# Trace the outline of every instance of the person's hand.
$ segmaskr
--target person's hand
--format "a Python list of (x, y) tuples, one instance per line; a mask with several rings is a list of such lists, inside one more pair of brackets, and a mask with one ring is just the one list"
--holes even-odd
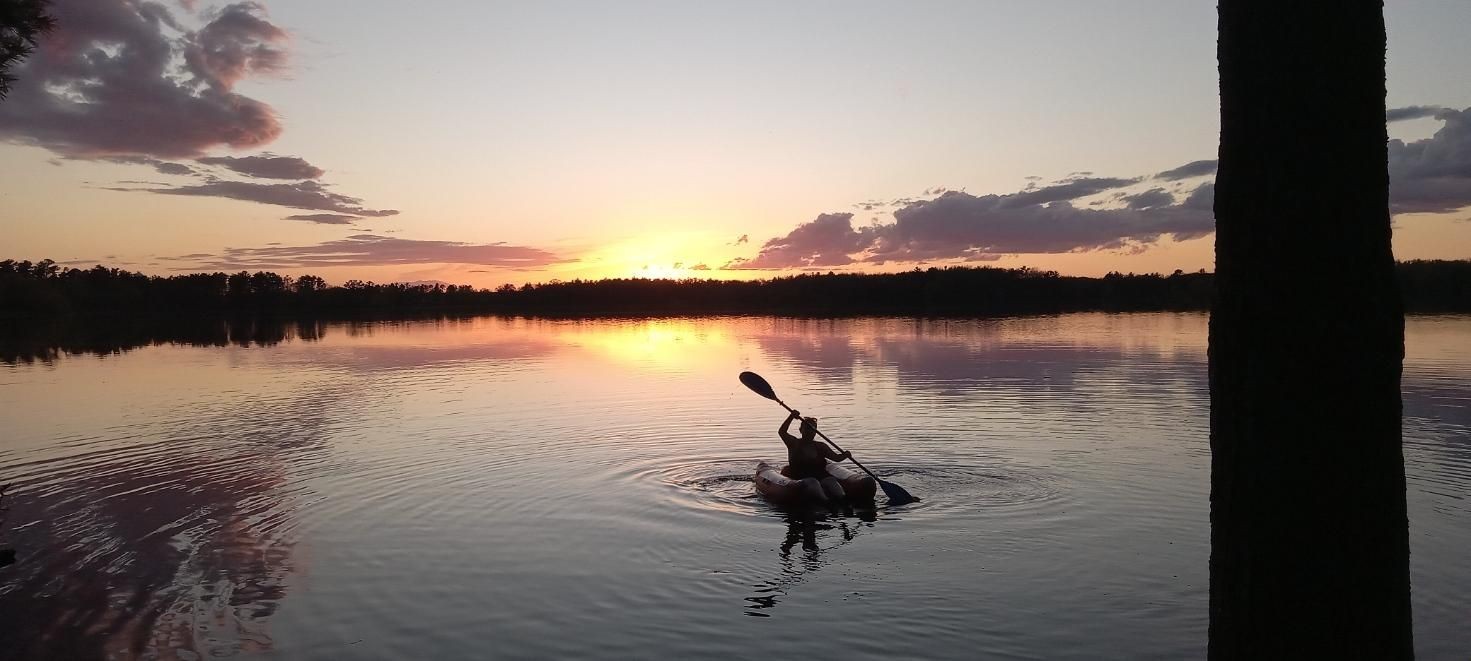
[(840, 456), (840, 460), (838, 461), (843, 461), (851, 459), (851, 452), (847, 451), (843, 451)]
[(800, 417), (800, 412), (794, 409), (790, 411), (790, 418), (795, 419)]

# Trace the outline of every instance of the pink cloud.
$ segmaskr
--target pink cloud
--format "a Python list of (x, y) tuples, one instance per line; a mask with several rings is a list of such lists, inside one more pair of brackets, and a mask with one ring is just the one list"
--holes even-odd
[(404, 239), (359, 233), (344, 239), (303, 246), (276, 246), (260, 248), (228, 248), (216, 255), (190, 255), (164, 259), (176, 262), (195, 262), (194, 266), (182, 267), (178, 270), (219, 269), (280, 269), (448, 263), (509, 268), (539, 267), (569, 261), (544, 249), (500, 243), (474, 244), (458, 242)]
[(209, 179), (203, 183), (177, 186), (153, 188), (133, 188), (115, 187), (108, 190), (127, 192), (145, 192), (159, 194), (185, 196), (218, 197), (306, 210), (325, 211), (359, 217), (385, 217), (399, 214), (397, 210), (385, 210), (371, 209), (361, 206), (361, 199), (331, 191), (327, 186), (315, 181), (305, 181), (294, 183), (262, 183)]
[(240, 157), (223, 156), (211, 157), (202, 157), (195, 160), (202, 164), (223, 167), (236, 173), (255, 178), (298, 180), (319, 179), (326, 171), (311, 164), (302, 158), (293, 156), (282, 156), (266, 153), (264, 154)]
[(195, 157), (214, 147), (249, 148), (268, 144), (282, 132), (281, 122), (270, 105), (234, 92), (234, 85), (247, 75), (280, 71), (286, 60), (286, 33), (266, 20), (264, 7), (251, 1), (232, 4), (207, 16), (208, 22), (198, 30), (187, 29), (165, 5), (137, 0), (56, 0), (51, 10), (59, 25), (16, 72), (18, 79), (7, 102), (0, 105), (0, 140), (39, 146), (69, 157), (132, 155), (162, 158)]

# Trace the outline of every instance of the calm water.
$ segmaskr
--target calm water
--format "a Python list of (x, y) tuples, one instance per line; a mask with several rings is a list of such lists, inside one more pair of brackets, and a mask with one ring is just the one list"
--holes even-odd
[[(727, 319), (604, 321), (473, 320), (304, 326), (257, 343), (241, 332), (222, 346), (156, 345), (109, 355), (8, 356), (0, 371), (0, 482), (13, 481), (5, 539), (20, 550), (20, 563), (0, 570), (0, 649), (31, 657), (260, 655), (283, 658), (522, 658), (797, 655), (813, 658), (1190, 658), (1203, 656), (1207, 623), (1208, 470), (1205, 315), (1143, 314), (958, 321)], [(1465, 659), (1471, 641), (1471, 317), (1411, 318), (1404, 383), (1416, 644), (1423, 659)], [(864, 516), (799, 517), (780, 512), (753, 496), (749, 475), (756, 461), (784, 456), (774, 433), (785, 412), (741, 387), (735, 375), (746, 368), (765, 375), (789, 403), (820, 419), (827, 434), (925, 501)]]

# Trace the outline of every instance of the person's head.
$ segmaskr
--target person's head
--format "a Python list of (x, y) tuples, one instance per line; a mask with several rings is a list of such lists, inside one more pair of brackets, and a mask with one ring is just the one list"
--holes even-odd
[(818, 423), (817, 419), (811, 416), (801, 418), (800, 432), (805, 440), (811, 440), (816, 436)]

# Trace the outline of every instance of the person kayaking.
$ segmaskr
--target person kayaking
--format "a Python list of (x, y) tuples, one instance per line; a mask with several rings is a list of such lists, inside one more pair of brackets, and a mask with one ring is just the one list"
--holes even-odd
[[(793, 410), (779, 429), (779, 436), (788, 449), (788, 462), (787, 477), (805, 481), (810, 480), (819, 484), (822, 493), (831, 501), (841, 501), (846, 495), (840, 481), (828, 474), (826, 466), (828, 461), (841, 462), (852, 456), (846, 451), (839, 453), (816, 439), (817, 429), (817, 419), (813, 417), (801, 417), (799, 411)], [(800, 437), (792, 435), (789, 431), (792, 422), (800, 419)]]

